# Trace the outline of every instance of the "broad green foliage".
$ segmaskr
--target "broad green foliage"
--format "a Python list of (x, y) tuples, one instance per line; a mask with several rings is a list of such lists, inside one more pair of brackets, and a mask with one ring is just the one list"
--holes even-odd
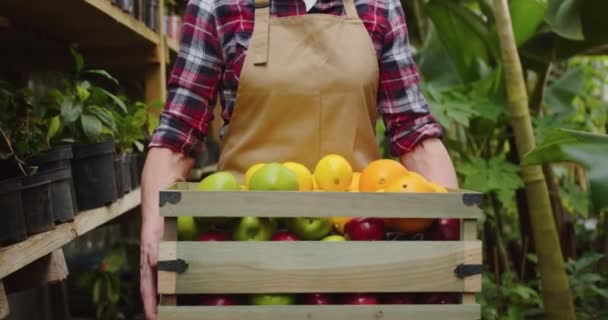
[(513, 26), (516, 42), (518, 46), (524, 43), (533, 37), (545, 19), (545, 14), (547, 10), (547, 0), (511, 0), (509, 3)]
[(587, 169), (590, 182), (592, 199), (594, 206), (598, 210), (608, 207), (608, 198), (604, 195), (608, 194), (608, 136), (589, 133), (565, 129), (554, 129), (546, 138), (543, 143), (539, 145), (531, 152), (526, 155), (523, 162), (526, 164), (535, 164), (566, 161), (573, 161), (583, 166)]

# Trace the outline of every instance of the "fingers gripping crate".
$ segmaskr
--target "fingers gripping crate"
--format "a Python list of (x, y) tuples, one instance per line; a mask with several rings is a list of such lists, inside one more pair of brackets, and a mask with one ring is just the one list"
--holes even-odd
[[(160, 320), (297, 320), (302, 319), (347, 320), (462, 319), (480, 319), (480, 306), (475, 303), (474, 295), (481, 290), (482, 242), (476, 239), (476, 221), (481, 215), (482, 194), (451, 189), (449, 193), (379, 193), (250, 191), (246, 192), (215, 192), (195, 191), (196, 183), (179, 183), (160, 193), (160, 212), (166, 219), (166, 237), (159, 247), (158, 293), (161, 297)], [(241, 241), (203, 242), (174, 241), (177, 216), (222, 217), (256, 216), (261, 217), (330, 217), (335, 216), (401, 218), (461, 218), (461, 241), (350, 241), (336, 242), (314, 241)], [(175, 306), (175, 294), (193, 294), (316, 293), (347, 293), (352, 292), (452, 292), (462, 294), (461, 304), (357, 305), (215, 306)]]

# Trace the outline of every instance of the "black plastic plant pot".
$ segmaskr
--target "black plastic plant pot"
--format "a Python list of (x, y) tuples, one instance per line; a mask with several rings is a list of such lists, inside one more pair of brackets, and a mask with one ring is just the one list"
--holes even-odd
[(51, 182), (51, 193), (54, 221), (57, 223), (61, 223), (73, 220), (76, 211), (73, 205), (74, 202), (71, 190), (72, 186), (72, 174), (70, 168), (60, 168), (41, 173), (41, 174), (46, 175)]
[(22, 193), (22, 203), (27, 232), (30, 235), (48, 231), (54, 228), (54, 221), (51, 194), (51, 182), (45, 173), (41, 173), (30, 176), (24, 177), (22, 179), (23, 188)]
[(145, 8), (145, 24), (150, 28), (155, 31), (158, 31), (158, 26), (159, 18), (158, 14), (159, 2), (158, 0), (147, 0), (146, 3), (144, 10)]
[(141, 177), (138, 165), (138, 161), (139, 153), (133, 153), (128, 155), (128, 160), (130, 168), (132, 189), (137, 189), (140, 185), (140, 181)]
[(25, 223), (21, 196), (22, 186), (21, 178), (14, 178), (0, 181), (0, 216), (2, 217), (2, 221), (0, 224), (0, 245), (7, 245), (23, 241), (27, 238), (27, 231)]
[(130, 164), (126, 154), (121, 154), (115, 156), (114, 164), (116, 175), (116, 183), (119, 196), (125, 195), (127, 193), (131, 190), (131, 183)]
[[(35, 166), (39, 167), (39, 172), (49, 171), (63, 169), (71, 170), (71, 161), (73, 157), (72, 145), (60, 145), (52, 148), (40, 155), (31, 159), (30, 163)], [(70, 197), (72, 201), (72, 210), (74, 215), (78, 213), (75, 186), (70, 172), (70, 176), (67, 182), (70, 187)]]
[(114, 145), (113, 141), (109, 140), (108, 141), (99, 143), (79, 145), (75, 145), (73, 148), (74, 157), (72, 161), (72, 175), (76, 191), (77, 204), (79, 210), (88, 210), (109, 205), (117, 199), (118, 195), (116, 183), (116, 177), (114, 165)]
[(148, 151), (146, 149), (146, 151), (139, 154), (138, 154), (137, 158), (138, 166), (138, 172), (141, 180), (142, 175)]

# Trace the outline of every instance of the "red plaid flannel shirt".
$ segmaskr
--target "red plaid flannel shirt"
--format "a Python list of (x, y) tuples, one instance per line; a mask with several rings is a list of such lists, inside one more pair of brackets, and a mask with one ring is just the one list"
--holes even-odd
[[(228, 124), (234, 106), (240, 73), (254, 24), (254, 13), (253, 0), (189, 0), (184, 19), (179, 54), (168, 80), (168, 98), (158, 126), (149, 147), (165, 147), (189, 156), (196, 156), (203, 148), (203, 139), (213, 118), (213, 109), (219, 96), (222, 108), (222, 118)], [(430, 112), (419, 87), (419, 74), (411, 55), (404, 12), (399, 0), (355, 0), (357, 11), (367, 30), (375, 47), (378, 59), (380, 74), (378, 93), (378, 109), (384, 120), (393, 156), (398, 156), (412, 149), (425, 138), (441, 136), (442, 129)], [(307, 14), (305, 4), (302, 0), (271, 0), (271, 15), (280, 17)], [(342, 0), (317, 0), (317, 4), (307, 13), (319, 13), (339, 15), (345, 15)]]

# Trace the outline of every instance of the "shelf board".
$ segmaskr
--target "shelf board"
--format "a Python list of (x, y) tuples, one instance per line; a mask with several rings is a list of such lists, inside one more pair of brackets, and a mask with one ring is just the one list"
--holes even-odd
[(167, 45), (171, 53), (172, 54), (176, 55), (179, 53), (180, 47), (178, 42), (174, 39), (166, 37)]
[(20, 26), (41, 31), (57, 39), (77, 43), (85, 47), (123, 47), (128, 46), (157, 45), (161, 42), (159, 34), (134, 17), (123, 11), (108, 0), (55, 0), (50, 3), (40, 0), (1, 0), (0, 5), (0, 12), (10, 21), (11, 25)]
[(34, 235), (24, 241), (5, 247), (0, 247), (0, 279), (1, 279), (40, 258), (62, 247), (70, 241), (119, 216), (138, 206), (141, 202), (140, 189), (136, 189), (118, 200), (110, 206), (84, 211), (78, 214), (72, 222), (57, 225), (54, 229), (46, 232)]

